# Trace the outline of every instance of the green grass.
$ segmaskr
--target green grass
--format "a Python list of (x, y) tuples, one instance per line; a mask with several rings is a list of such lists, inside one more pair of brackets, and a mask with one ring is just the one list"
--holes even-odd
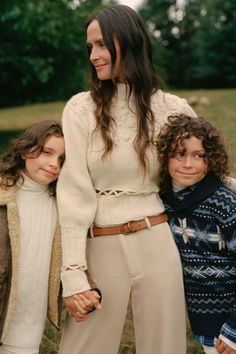
[[(235, 160), (236, 152), (236, 141), (235, 137), (236, 133), (235, 115), (236, 109), (236, 89), (230, 89), (226, 90), (205, 90), (177, 91), (173, 92), (194, 102), (194, 108), (198, 115), (200, 115), (213, 122), (223, 133), (228, 144), (229, 152), (231, 159), (231, 167), (232, 175), (236, 177), (236, 164)], [(19, 132), (31, 123), (47, 119), (54, 119), (59, 121), (65, 102), (38, 104), (20, 107), (3, 109), (0, 110), (0, 154), (2, 154), (11, 139), (16, 136)], [(119, 354), (135, 354), (134, 339), (134, 335), (132, 321), (132, 315), (129, 307)], [(58, 350), (58, 346), (61, 333), (56, 331), (47, 323), (41, 347), (40, 354), (56, 354)], [(191, 338), (190, 330), (188, 328), (188, 354), (203, 354), (201, 346), (194, 342)]]

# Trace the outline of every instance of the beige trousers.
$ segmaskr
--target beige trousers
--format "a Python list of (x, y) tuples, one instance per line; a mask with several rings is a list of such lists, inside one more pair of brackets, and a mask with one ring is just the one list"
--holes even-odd
[(88, 319), (83, 322), (77, 322), (73, 319), (67, 318), (60, 346), (59, 354), (114, 354), (118, 352), (129, 300), (131, 298), (135, 332), (136, 354), (186, 354), (185, 308), (181, 266), (178, 252), (168, 225), (164, 223), (156, 226), (149, 230), (145, 230), (129, 235), (119, 235), (99, 237), (88, 239), (87, 250), (88, 267), (92, 277), (102, 291), (103, 297), (101, 310), (97, 310), (90, 314)]

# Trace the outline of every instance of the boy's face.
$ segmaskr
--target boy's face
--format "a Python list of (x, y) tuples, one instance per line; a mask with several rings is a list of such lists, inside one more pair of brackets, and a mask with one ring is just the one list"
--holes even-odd
[(46, 141), (41, 152), (38, 156), (35, 156), (35, 153), (30, 153), (22, 157), (25, 161), (25, 167), (23, 171), (25, 175), (35, 182), (46, 185), (54, 181), (58, 178), (64, 160), (65, 148), (64, 141), (63, 137), (59, 137), (54, 135), (50, 135)]
[(203, 147), (201, 139), (200, 139), (193, 136), (182, 140), (182, 143), (178, 145), (176, 150), (173, 155), (169, 157), (168, 164), (169, 173), (175, 183), (180, 186), (184, 188), (191, 186), (203, 179), (208, 171), (208, 164), (205, 157), (205, 150)]

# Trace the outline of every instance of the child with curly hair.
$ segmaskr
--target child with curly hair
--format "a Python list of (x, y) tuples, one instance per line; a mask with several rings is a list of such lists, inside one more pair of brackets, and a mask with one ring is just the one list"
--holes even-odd
[(51, 322), (58, 328), (59, 322), (61, 250), (60, 233), (55, 200), (56, 183), (64, 161), (65, 151), (63, 133), (60, 124), (52, 120), (36, 123), (27, 128), (15, 141), (0, 165), (0, 346), (0, 354), (38, 354), (47, 314)]
[(182, 115), (175, 115), (168, 118), (159, 135), (157, 145), (160, 166), (159, 175), (160, 193), (169, 217), (169, 222), (182, 260), (186, 300), (187, 304), (190, 323), (194, 338), (203, 345), (206, 354), (223, 353), (232, 354), (236, 353), (236, 194), (230, 189), (225, 184), (228, 173), (228, 159), (223, 138), (218, 130), (209, 122), (201, 118), (193, 118)]

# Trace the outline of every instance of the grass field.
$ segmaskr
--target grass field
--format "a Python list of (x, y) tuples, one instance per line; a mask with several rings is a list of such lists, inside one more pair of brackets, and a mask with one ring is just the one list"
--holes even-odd
[[(175, 91), (176, 94), (187, 99), (192, 103), (193, 107), (197, 113), (215, 123), (218, 128), (224, 133), (228, 146), (229, 154), (231, 158), (231, 174), (236, 177), (236, 164), (235, 160), (236, 152), (236, 141), (235, 137), (236, 133), (236, 119), (235, 115), (236, 109), (236, 88), (229, 90), (206, 90), (184, 91)], [(61, 114), (64, 106), (64, 102), (58, 102), (56, 103), (38, 104), (20, 107), (4, 109), (0, 109), (0, 155), (4, 152), (11, 138), (15, 136), (28, 125), (34, 122), (47, 119), (51, 119), (60, 120)], [(47, 324), (41, 348), (40, 354), (56, 354), (58, 349), (58, 345), (61, 333), (54, 330), (51, 326)], [(124, 330), (119, 354), (135, 354), (133, 329), (132, 322), (132, 315), (129, 309)], [(200, 346), (191, 340), (191, 336), (188, 332), (188, 354), (202, 354), (203, 352)]]

